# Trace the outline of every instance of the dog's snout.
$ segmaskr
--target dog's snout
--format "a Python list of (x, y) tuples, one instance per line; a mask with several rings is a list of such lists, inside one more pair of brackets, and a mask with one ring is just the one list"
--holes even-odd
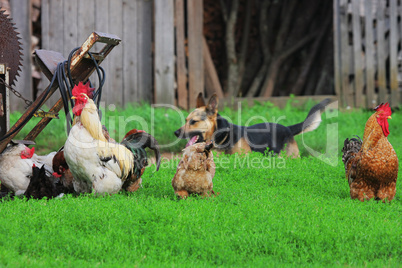
[(178, 137), (180, 136), (181, 132), (180, 128), (174, 132), (175, 136)]

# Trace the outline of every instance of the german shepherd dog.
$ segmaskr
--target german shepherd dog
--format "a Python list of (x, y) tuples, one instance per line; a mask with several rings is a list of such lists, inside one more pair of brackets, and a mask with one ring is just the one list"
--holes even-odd
[(206, 106), (201, 92), (197, 97), (196, 107), (198, 107), (187, 116), (185, 125), (174, 132), (177, 137), (184, 139), (190, 139), (197, 135), (196, 142), (213, 141), (215, 149), (222, 151), (228, 154), (238, 153), (247, 153), (251, 151), (255, 151), (265, 153), (266, 151), (281, 155), (281, 151), (285, 151), (287, 156), (294, 157), (299, 157), (299, 151), (298, 146), (294, 138), (295, 135), (315, 130), (320, 125), (321, 119), (321, 115), (325, 108), (332, 100), (326, 99), (313, 107), (312, 108), (303, 122), (289, 126), (285, 126), (275, 123), (261, 123), (246, 127), (233, 124), (219, 115), (217, 107), (218, 107), (219, 99), (215, 93), (211, 98)]

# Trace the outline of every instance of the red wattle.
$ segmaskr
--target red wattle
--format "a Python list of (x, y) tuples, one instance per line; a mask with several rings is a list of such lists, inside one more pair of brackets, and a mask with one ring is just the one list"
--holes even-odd
[(386, 137), (388, 136), (390, 132), (389, 129), (389, 124), (386, 118), (382, 118), (378, 117), (377, 120), (378, 124), (381, 126), (383, 133), (385, 136)]

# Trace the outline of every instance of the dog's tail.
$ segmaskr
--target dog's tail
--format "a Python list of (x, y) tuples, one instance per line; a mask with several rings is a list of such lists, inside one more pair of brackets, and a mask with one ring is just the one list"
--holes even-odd
[(330, 103), (331, 103), (331, 99), (327, 98), (322, 101), (316, 105), (312, 107), (307, 116), (306, 119), (302, 122), (294, 125), (288, 126), (292, 132), (293, 136), (303, 133), (309, 132), (315, 130), (320, 124), (322, 120), (321, 119), (321, 115), (325, 109), (326, 106)]

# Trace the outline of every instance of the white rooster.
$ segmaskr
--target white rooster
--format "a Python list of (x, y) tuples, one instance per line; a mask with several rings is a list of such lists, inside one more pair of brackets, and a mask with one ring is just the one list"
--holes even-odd
[(157, 159), (157, 171), (160, 163), (159, 149), (157, 141), (150, 135), (144, 132), (139, 132), (126, 136), (121, 143), (109, 142), (103, 133), (102, 129), (102, 125), (100, 121), (97, 108), (92, 99), (90, 99), (93, 89), (89, 88), (88, 82), (85, 86), (81, 81), (73, 90), (73, 97), (76, 101), (73, 110), (75, 117), (75, 123), (70, 132), (64, 148), (64, 157), (74, 177), (74, 190), (78, 193), (90, 192), (115, 194), (122, 189), (130, 190), (131, 186), (139, 180), (147, 163), (146, 153), (144, 149), (147, 147), (155, 151)]

